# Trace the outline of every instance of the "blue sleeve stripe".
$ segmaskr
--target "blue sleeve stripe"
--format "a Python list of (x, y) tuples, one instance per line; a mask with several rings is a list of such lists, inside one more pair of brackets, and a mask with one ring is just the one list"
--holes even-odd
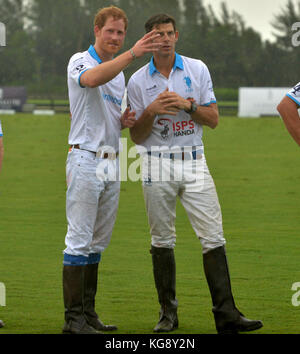
[(286, 95), (286, 96), (293, 100), (298, 106), (300, 106), (300, 102), (294, 97), (289, 94)]
[(201, 105), (203, 106), (208, 106), (214, 103), (218, 103), (217, 102), (216, 100), (212, 101), (209, 103)]
[(3, 134), (0, 133), (0, 137), (3, 137)]
[(84, 73), (88, 70), (90, 69), (85, 69), (87, 70), (82, 71), (79, 76), (78, 79), (78, 83), (81, 88), (85, 88), (85, 86), (82, 86), (80, 82), (80, 79), (83, 73)]

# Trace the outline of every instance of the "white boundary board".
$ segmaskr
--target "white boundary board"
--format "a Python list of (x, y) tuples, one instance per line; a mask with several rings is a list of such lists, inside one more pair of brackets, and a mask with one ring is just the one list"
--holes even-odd
[(277, 88), (271, 87), (267, 88), (253, 87), (240, 87), (239, 90), (239, 106), (238, 117), (244, 118), (247, 117), (251, 117), (255, 118), (265, 116), (280, 116), (277, 110), (277, 106), (283, 98), (292, 87), (288, 88)]

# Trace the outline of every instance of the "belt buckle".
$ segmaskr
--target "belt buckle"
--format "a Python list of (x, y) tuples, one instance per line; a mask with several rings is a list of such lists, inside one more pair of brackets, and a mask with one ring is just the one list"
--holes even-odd
[(103, 152), (100, 148), (96, 153), (96, 158), (104, 158), (104, 150)]
[(119, 153), (114, 153), (106, 152), (100, 149), (99, 149), (96, 154), (96, 157), (99, 158), (104, 159), (115, 160), (117, 158), (118, 154)]

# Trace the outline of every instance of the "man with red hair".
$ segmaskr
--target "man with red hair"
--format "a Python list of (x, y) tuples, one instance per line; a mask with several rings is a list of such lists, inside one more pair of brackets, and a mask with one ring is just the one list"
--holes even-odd
[(159, 47), (159, 43), (152, 43), (157, 36), (154, 31), (145, 35), (129, 50), (115, 57), (123, 45), (128, 23), (125, 11), (113, 6), (100, 10), (96, 15), (94, 25), (95, 43), (85, 52), (77, 53), (71, 57), (68, 67), (68, 84), (71, 118), (69, 141), (70, 146), (66, 168), (68, 186), (66, 200), (66, 208), (68, 227), (65, 244), (63, 267), (63, 288), (65, 311), (64, 333), (95, 333), (99, 331), (116, 330), (116, 326), (103, 325), (95, 311), (95, 298), (97, 289), (98, 267), (102, 253), (107, 247), (110, 241), (118, 207), (120, 187), (118, 176), (119, 137), (121, 129), (131, 127), (135, 124), (135, 113), (127, 109), (121, 114), (121, 105), (125, 90), (125, 79), (122, 71), (134, 60)]

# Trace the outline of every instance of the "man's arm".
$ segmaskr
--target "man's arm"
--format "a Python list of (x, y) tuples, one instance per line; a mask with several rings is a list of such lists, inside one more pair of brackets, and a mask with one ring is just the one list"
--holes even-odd
[(281, 116), (288, 131), (297, 144), (300, 146), (300, 119), (298, 111), (299, 106), (293, 100), (286, 96), (282, 99), (282, 100), (277, 107), (277, 109)]
[(80, 82), (81, 86), (94, 88), (104, 84), (110, 81), (116, 76), (124, 69), (136, 58), (138, 58), (149, 52), (155, 52), (160, 45), (160, 43), (153, 43), (153, 39), (159, 36), (156, 32), (157, 31), (153, 31), (148, 33), (138, 41), (136, 43), (132, 48), (132, 49), (125, 52), (113, 59), (100, 65), (98, 65), (94, 68), (88, 70), (81, 75)]
[(197, 106), (197, 110), (193, 113), (191, 115), (192, 119), (197, 123), (203, 125), (209, 126), (211, 129), (215, 129), (217, 127), (219, 120), (219, 114), (218, 107), (216, 103), (212, 103), (208, 106)]
[(3, 139), (4, 138), (0, 137), (0, 171), (1, 173), (2, 165), (2, 164), (4, 153)]

